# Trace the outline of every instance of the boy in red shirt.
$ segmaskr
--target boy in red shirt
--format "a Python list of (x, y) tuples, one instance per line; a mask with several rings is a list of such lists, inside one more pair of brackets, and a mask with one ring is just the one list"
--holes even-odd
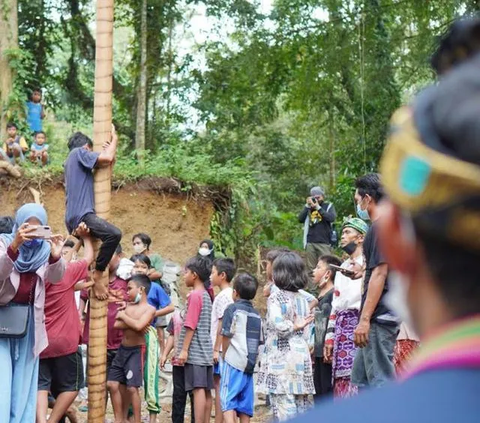
[[(108, 290), (109, 294), (107, 314), (107, 374), (112, 363), (121, 344), (124, 331), (114, 328), (116, 317), (119, 308), (118, 301), (128, 301), (127, 290), (127, 282), (117, 276), (117, 270), (119, 266), (122, 255), (122, 248), (119, 243), (114, 254), (108, 265), (109, 271), (109, 283)], [(88, 345), (89, 341), (89, 325), (90, 309), (87, 307), (82, 343)], [(87, 290), (83, 290), (81, 293), (80, 310), (84, 310), (89, 297)]]
[(59, 421), (74, 401), (84, 381), (83, 367), (81, 354), (78, 349), (81, 335), (81, 327), (74, 295), (75, 287), (80, 281), (87, 279), (89, 266), (94, 261), (94, 254), (92, 242), (84, 223), (78, 228), (77, 232), (84, 239), (84, 259), (77, 261), (71, 261), (71, 253), (63, 279), (58, 284), (52, 284), (46, 281), (45, 292), (45, 323), (49, 342), (48, 346), (40, 355), (38, 390), (37, 399), (37, 423), (47, 423), (46, 417), (48, 409), (48, 393), (51, 392), (56, 399), (49, 421)]

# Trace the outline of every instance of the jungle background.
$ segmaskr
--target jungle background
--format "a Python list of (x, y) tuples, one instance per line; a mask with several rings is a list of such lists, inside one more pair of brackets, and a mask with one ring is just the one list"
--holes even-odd
[[(342, 218), (353, 213), (353, 182), (355, 177), (377, 169), (392, 112), (435, 79), (428, 63), (439, 37), (456, 17), (480, 11), (480, 1), (436, 0), (221, 0), (116, 0), (114, 60), (114, 121), (122, 143), (114, 172), (117, 185), (150, 177), (177, 178), (186, 192), (198, 185), (229, 193), (211, 219), (210, 232), (219, 249), (241, 262), (253, 257), (259, 246), (285, 245), (300, 250), (302, 242), (302, 226), (295, 220), (312, 185), (322, 185)], [(35, 178), (60, 176), (70, 134), (78, 129), (92, 135), (95, 39), (94, 0), (0, 0), (0, 94), (2, 135), (7, 121), (15, 121), (24, 135), (31, 138), (25, 120), (25, 103), (32, 88), (42, 87), (47, 116), (45, 123), (52, 164), (42, 169), (26, 165), (26, 177)]]

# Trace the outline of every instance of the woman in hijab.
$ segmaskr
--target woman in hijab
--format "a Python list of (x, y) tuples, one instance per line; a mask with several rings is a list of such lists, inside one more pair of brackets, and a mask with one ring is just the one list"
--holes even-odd
[(198, 253), (199, 256), (207, 257), (213, 262), (215, 259), (215, 255), (214, 244), (212, 240), (206, 239), (200, 243)]
[(65, 261), (61, 258), (62, 236), (54, 236), (48, 241), (32, 236), (33, 225), (47, 225), (47, 213), (42, 206), (35, 204), (26, 204), (17, 211), (13, 233), (0, 235), (0, 361), (2, 368), (2, 381), (0, 385), (0, 422), (21, 423), (35, 421), (39, 362), (39, 354), (48, 344), (44, 320), (45, 280), (55, 284), (62, 279), (65, 271)]

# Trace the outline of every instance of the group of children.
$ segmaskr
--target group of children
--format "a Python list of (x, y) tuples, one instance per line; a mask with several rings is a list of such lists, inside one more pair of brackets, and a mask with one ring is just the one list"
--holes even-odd
[(6, 127), (7, 136), (0, 148), (0, 160), (5, 160), (12, 164), (21, 163), (28, 157), (32, 163), (44, 166), (49, 162), (48, 153), (48, 147), (46, 134), (43, 130), (44, 109), (41, 103), (42, 97), (41, 89), (35, 89), (32, 93), (30, 99), (27, 103), (27, 122), (31, 131), (33, 132), (33, 140), (30, 146), (28, 144), (24, 136), (19, 134), (17, 124), (10, 121)]
[[(252, 304), (258, 288), (258, 279), (247, 273), (236, 274), (235, 262), (228, 257), (212, 260), (201, 252), (186, 262), (182, 280), (191, 291), (186, 298), (186, 308), (175, 308), (161, 282), (163, 262), (159, 256), (150, 252), (151, 238), (141, 233), (133, 236), (132, 245), (135, 253), (129, 260), (122, 257), (122, 249), (118, 246), (108, 265), (110, 276), (108, 294), (107, 386), (113, 408), (116, 423), (141, 422), (141, 399), (139, 387), (143, 387), (151, 422), (155, 422), (161, 410), (159, 403), (159, 369), (171, 361), (173, 384), (172, 407), (172, 423), (183, 423), (188, 396), (192, 403), (192, 422), (209, 423), (213, 405), (216, 423), (248, 422), (254, 414), (255, 393), (266, 394), (275, 419), (281, 422), (307, 410), (311, 405), (312, 397), (331, 393), (331, 364), (323, 358), (323, 346), (331, 308), (335, 270), (330, 264), (339, 265), (341, 260), (333, 256), (322, 256), (314, 273), (314, 280), (321, 291), (318, 299), (304, 290), (309, 277), (300, 255), (286, 249), (272, 250), (267, 257), (267, 313), (264, 320)], [(82, 260), (76, 259), (79, 243), (65, 242), (63, 255), (69, 264), (62, 282), (55, 285), (47, 284), (45, 311), (49, 347), (41, 355), (37, 417), (37, 423), (45, 422), (49, 393), (56, 401), (49, 421), (59, 421), (75, 399), (84, 380), (79, 344), (89, 342), (89, 288), (93, 286), (88, 276), (88, 269), (93, 261), (93, 250), (87, 225), (82, 222), (75, 234), (83, 239), (84, 255)], [(81, 341), (78, 315), (72, 306), (73, 290), (81, 290), (80, 315), (85, 321)], [(168, 315), (166, 345), (160, 335), (165, 321), (159, 327), (156, 320)], [(259, 377), (254, 382), (254, 372), (257, 368)], [(218, 293), (213, 298), (212, 286)], [(152, 261), (159, 262), (152, 268)]]
[[(143, 386), (151, 423), (156, 421), (161, 409), (159, 402), (159, 369), (171, 361), (173, 378), (172, 417), (173, 423), (184, 422), (187, 395), (192, 398), (192, 422), (210, 422), (212, 403), (211, 390), (215, 390), (215, 412), (217, 421), (234, 422), (238, 413), (244, 422), (253, 416), (254, 394), (253, 374), (259, 347), (262, 342), (262, 320), (250, 301), (255, 297), (258, 286), (256, 278), (246, 273), (236, 275), (234, 260), (227, 258), (210, 259), (200, 247), (198, 255), (187, 261), (183, 275), (184, 284), (191, 289), (184, 308), (174, 307), (168, 294), (168, 287), (155, 278), (162, 277), (163, 262), (159, 256), (150, 252), (151, 238), (141, 232), (133, 237), (132, 244), (135, 254), (128, 259), (124, 258), (120, 244), (116, 249), (108, 265), (110, 277), (108, 288), (107, 339), (107, 383), (116, 422), (141, 422), (141, 398), (139, 388)], [(56, 284), (46, 283), (45, 321), (49, 345), (41, 354), (38, 388), (37, 423), (46, 422), (48, 406), (53, 409), (47, 422), (61, 422), (85, 382), (79, 344), (89, 344), (89, 300), (94, 281), (90, 279), (88, 270), (93, 262), (93, 249), (89, 228), (83, 221), (75, 232), (78, 242), (66, 241), (61, 254), (68, 264), (63, 280)], [(159, 326), (156, 320), (169, 315), (167, 328), (168, 338), (164, 346), (160, 335), (165, 319)], [(74, 291), (80, 291), (80, 301), (75, 306)], [(81, 244), (84, 248), (83, 259), (76, 257)], [(213, 298), (213, 287), (218, 287), (220, 293)]]

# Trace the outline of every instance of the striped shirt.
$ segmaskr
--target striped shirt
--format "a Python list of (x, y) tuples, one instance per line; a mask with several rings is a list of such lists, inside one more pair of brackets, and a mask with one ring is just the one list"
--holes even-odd
[(212, 304), (211, 299), (207, 291), (203, 289), (199, 289), (191, 291), (187, 298), (187, 308), (184, 322), (178, 343), (176, 356), (179, 355), (183, 347), (187, 327), (194, 331), (193, 337), (189, 347), (187, 363), (202, 366), (213, 366), (213, 348), (210, 334), (211, 324)]
[(262, 323), (260, 315), (253, 307), (251, 301), (240, 299), (226, 309), (223, 319), (221, 334), (226, 337), (231, 338), (229, 346), (225, 354), (225, 360), (228, 364), (237, 369), (246, 373), (253, 373), (257, 358), (259, 345), (263, 342), (262, 331)]

